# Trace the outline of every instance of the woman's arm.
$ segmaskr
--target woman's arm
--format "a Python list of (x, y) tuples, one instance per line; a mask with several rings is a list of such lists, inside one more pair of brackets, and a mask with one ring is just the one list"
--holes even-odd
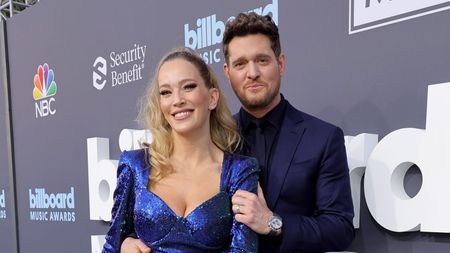
[[(243, 190), (255, 193), (257, 192), (259, 169), (256, 159), (252, 158), (246, 158), (236, 163), (236, 167), (232, 168), (233, 172), (230, 181), (230, 197), (238, 190)], [(256, 233), (252, 231), (249, 227), (244, 224), (237, 221), (234, 214), (233, 216), (233, 222), (231, 231), (232, 237), (231, 243), (229, 248), (227, 252), (257, 252), (258, 244), (258, 238)]]
[(104, 245), (102, 253), (119, 253), (121, 245), (126, 236), (134, 232), (134, 225), (133, 223), (135, 194), (133, 190), (134, 180), (132, 169), (127, 161), (127, 154), (125, 151), (120, 157), (117, 175), (118, 175), (117, 184), (114, 194), (114, 204), (112, 210), (112, 217), (109, 230), (105, 238), (106, 242)]

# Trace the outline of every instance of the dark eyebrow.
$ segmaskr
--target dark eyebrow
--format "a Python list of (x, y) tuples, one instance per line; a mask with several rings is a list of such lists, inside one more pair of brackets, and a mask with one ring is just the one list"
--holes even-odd
[(259, 54), (258, 55), (257, 53), (256, 58), (270, 58), (270, 55), (261, 53)]
[[(187, 79), (183, 79), (178, 82), (178, 84), (182, 85), (186, 83), (195, 82), (196, 82), (196, 80), (192, 78), (185, 78)], [(158, 88), (165, 88), (163, 87), (170, 88), (171, 88), (171, 85), (169, 84), (162, 84), (158, 86), (160, 87)]]
[(231, 62), (232, 66), (233, 65), (237, 62), (241, 61), (245, 59), (244, 57), (241, 57)]
[[(260, 58), (270, 58), (270, 55), (265, 53), (258, 53), (260, 54), (256, 54), (254, 57), (255, 59)], [(244, 57), (240, 57), (230, 63), (233, 65), (236, 64), (234, 63), (247, 59)]]

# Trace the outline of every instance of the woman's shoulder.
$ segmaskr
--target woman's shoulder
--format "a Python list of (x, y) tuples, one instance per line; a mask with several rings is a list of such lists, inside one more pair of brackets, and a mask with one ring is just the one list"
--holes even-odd
[(233, 195), (237, 189), (241, 189), (251, 191), (255, 191), (257, 183), (259, 172), (259, 167), (256, 159), (252, 157), (236, 154), (225, 153), (225, 158), (226, 160), (224, 164), (224, 173), (223, 184), (227, 192)]
[(137, 150), (123, 151), (120, 157), (119, 162), (119, 167), (124, 165), (131, 168), (132, 169), (146, 168), (148, 164), (148, 153), (146, 149), (139, 149)]
[(236, 153), (225, 153), (225, 156), (233, 163), (257, 163), (257, 162), (256, 158), (240, 154)]
[(238, 175), (243, 173), (246, 174), (254, 171), (258, 171), (259, 169), (258, 163), (256, 159), (253, 157), (251, 157), (235, 153), (225, 153), (225, 159), (227, 160), (225, 164), (229, 166), (226, 166), (229, 171), (230, 174)]

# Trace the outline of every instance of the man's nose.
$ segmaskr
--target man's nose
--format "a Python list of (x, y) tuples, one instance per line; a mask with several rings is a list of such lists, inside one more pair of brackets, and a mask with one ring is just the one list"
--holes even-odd
[(260, 74), (259, 68), (256, 63), (252, 62), (249, 62), (248, 66), (247, 77), (250, 79), (255, 80), (259, 78)]

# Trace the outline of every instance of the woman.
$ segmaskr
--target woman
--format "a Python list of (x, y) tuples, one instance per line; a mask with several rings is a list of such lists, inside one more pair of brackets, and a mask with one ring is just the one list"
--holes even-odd
[(257, 235), (246, 226), (236, 221), (232, 213), (230, 200), (235, 191), (239, 189), (256, 192), (258, 169), (255, 159), (233, 154), (238, 147), (240, 139), (237, 128), (220, 90), (217, 79), (212, 71), (194, 51), (186, 48), (178, 48), (164, 56), (158, 66), (143, 109), (140, 114), (144, 118), (153, 135), (153, 141), (146, 149), (122, 153), (119, 163), (117, 187), (115, 191), (111, 226), (102, 252), (119, 252), (120, 246), (126, 236), (133, 233), (154, 252), (257, 252)]

